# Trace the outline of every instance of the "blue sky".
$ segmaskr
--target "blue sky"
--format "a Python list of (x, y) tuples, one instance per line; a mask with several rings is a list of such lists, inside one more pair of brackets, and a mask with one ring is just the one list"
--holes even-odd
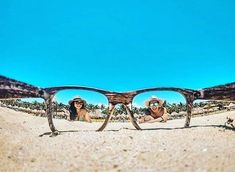
[(235, 1), (231, 0), (220, 1), (216, 0), (175, 1), (171, 0), (162, 1), (146, 0), (124, 1), (69, 1), (33, 1), (29, 0), (19, 1), (0, 1), (0, 74), (42, 87), (65, 85), (79, 85), (88, 86), (115, 91), (126, 91), (148, 87), (169, 86), (192, 88), (201, 88), (235, 81), (234, 73), (235, 51)]

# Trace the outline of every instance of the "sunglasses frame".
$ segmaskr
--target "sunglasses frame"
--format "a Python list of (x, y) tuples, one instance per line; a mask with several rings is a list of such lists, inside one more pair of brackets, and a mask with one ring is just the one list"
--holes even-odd
[(0, 75), (0, 99), (6, 99), (29, 98), (41, 98), (45, 100), (46, 108), (46, 114), (48, 121), (50, 129), (53, 135), (59, 134), (59, 131), (55, 127), (53, 122), (52, 115), (53, 99), (56, 93), (63, 90), (70, 90), (75, 89), (91, 91), (97, 92), (102, 94), (108, 99), (109, 105), (109, 112), (103, 124), (97, 131), (102, 131), (107, 125), (110, 119), (114, 112), (114, 109), (117, 104), (123, 104), (130, 118), (130, 120), (133, 125), (137, 130), (141, 130), (141, 127), (137, 123), (135, 118), (130, 108), (129, 107), (132, 103), (134, 97), (142, 93), (152, 91), (172, 91), (177, 92), (184, 96), (185, 100), (186, 100), (187, 114), (185, 122), (184, 127), (189, 127), (192, 114), (193, 104), (194, 100), (212, 100), (235, 101), (235, 82), (227, 84), (197, 90), (181, 88), (171, 87), (159, 87), (143, 89), (133, 91), (125, 92), (114, 92), (95, 88), (79, 86), (63, 86), (57, 87), (41, 88), (19, 81)]

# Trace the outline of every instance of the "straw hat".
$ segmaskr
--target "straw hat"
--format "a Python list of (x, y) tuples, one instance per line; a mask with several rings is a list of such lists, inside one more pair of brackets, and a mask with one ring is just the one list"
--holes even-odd
[(152, 96), (149, 100), (145, 101), (146, 108), (147, 107), (149, 107), (151, 103), (158, 103), (159, 106), (163, 106), (163, 105), (165, 101), (158, 98), (159, 97)]
[(70, 106), (73, 102), (80, 102), (78, 103), (82, 102), (85, 106), (86, 102), (86, 101), (82, 99), (78, 96), (69, 101)]

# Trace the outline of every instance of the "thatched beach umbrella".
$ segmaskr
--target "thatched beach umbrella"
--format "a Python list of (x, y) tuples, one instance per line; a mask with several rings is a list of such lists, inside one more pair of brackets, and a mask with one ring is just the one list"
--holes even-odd
[(18, 106), (14, 106), (12, 107), (14, 110), (18, 110), (20, 108)]
[(210, 107), (209, 105), (206, 105), (202, 108), (207, 109), (211, 108)]
[(139, 118), (139, 115), (136, 113), (133, 114), (135, 118)]
[(170, 115), (170, 119), (175, 119), (179, 118), (179, 114), (176, 112), (172, 112)]
[(169, 115), (173, 116), (177, 116), (179, 114), (177, 112), (173, 112)]
[(186, 116), (187, 114), (187, 112), (185, 111), (181, 111), (177, 114), (181, 116)]
[(36, 109), (32, 109), (34, 110), (30, 111), (36, 114), (38, 111)]
[(229, 106), (230, 109), (235, 109), (235, 104), (234, 103), (230, 103)]
[(235, 109), (235, 104), (233, 103), (231, 103), (227, 106), (223, 106), (228, 110), (230, 110)]

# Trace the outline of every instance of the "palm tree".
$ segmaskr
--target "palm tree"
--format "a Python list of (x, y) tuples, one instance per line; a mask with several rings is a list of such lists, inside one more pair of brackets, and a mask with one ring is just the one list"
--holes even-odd
[(104, 113), (106, 116), (109, 112), (109, 108), (107, 107), (105, 108), (101, 111), (103, 115)]

